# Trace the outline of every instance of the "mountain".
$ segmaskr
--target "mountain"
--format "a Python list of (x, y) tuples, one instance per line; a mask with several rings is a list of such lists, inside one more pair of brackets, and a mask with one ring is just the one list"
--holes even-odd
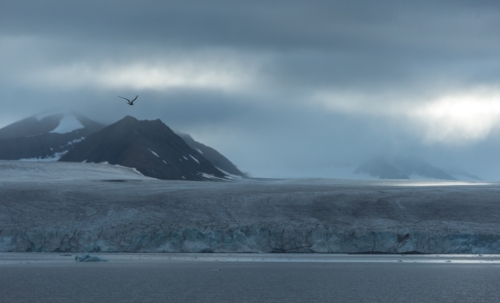
[(194, 140), (190, 135), (182, 133), (177, 133), (192, 149), (196, 151), (206, 159), (212, 163), (215, 167), (222, 171), (236, 176), (243, 177), (248, 177), (246, 173), (241, 172), (233, 163), (224, 156), (214, 149), (201, 143)]
[(458, 179), (443, 170), (434, 166), (427, 162), (417, 157), (399, 156), (401, 157), (394, 157), (389, 160), (383, 157), (375, 157), (361, 164), (354, 172), (356, 174), (364, 173), (374, 177), (377, 177), (381, 179), (429, 179), (452, 180), (456, 180)]
[(98, 131), (105, 126), (87, 118), (82, 115), (69, 111), (59, 111), (55, 112), (49, 112), (26, 118), (0, 129), (0, 160), (22, 160), (49, 161), (57, 161), (60, 157), (71, 149), (75, 143), (79, 142), (92, 133)]
[(382, 179), (409, 179), (409, 177), (403, 173), (393, 165), (386, 160), (385, 158), (381, 157), (377, 157), (368, 160), (360, 165), (353, 173), (358, 174), (364, 173), (369, 175), (375, 177)]
[(128, 116), (115, 123), (106, 127), (99, 131), (90, 135), (62, 157), (59, 161), (106, 163), (134, 168), (145, 176), (168, 180), (216, 180), (228, 177), (200, 154), (194, 150), (180, 137), (176, 134), (166, 125), (159, 120), (150, 121), (146, 120), (140, 121), (133, 117)]
[(480, 181), (484, 180), (482, 179), (476, 175), (470, 173), (459, 168), (458, 168), (452, 167), (454, 168), (446, 168), (445, 171), (449, 174), (456, 178), (461, 180), (474, 181)]
[(400, 170), (411, 178), (425, 178), (447, 180), (456, 180), (456, 178), (452, 176), (443, 170), (434, 166), (423, 160), (419, 158), (415, 157), (403, 156), (398, 157), (394, 157), (391, 162)]

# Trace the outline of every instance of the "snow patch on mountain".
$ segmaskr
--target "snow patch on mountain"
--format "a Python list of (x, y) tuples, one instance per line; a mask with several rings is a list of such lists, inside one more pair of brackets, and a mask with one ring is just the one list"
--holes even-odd
[(71, 132), (75, 130), (84, 128), (84, 126), (75, 116), (71, 115), (65, 115), (60, 121), (59, 125), (53, 130), (49, 133), (57, 133), (62, 134)]
[(191, 158), (199, 164), (201, 163), (196, 159), (196, 158), (191, 155), (189, 155)]
[(82, 137), (78, 139), (75, 139), (71, 141), (68, 142), (67, 145), (71, 145), (82, 141), (86, 138), (84, 137)]
[(142, 173), (135, 168), (132, 168), (132, 170), (136, 173), (141, 176), (144, 176)]
[[(30, 162), (53, 162), (57, 161), (68, 152), (70, 151), (68, 150), (64, 150), (60, 152), (55, 152), (51, 155), (44, 157), (23, 158), (19, 159), (19, 161)], [(86, 138), (84, 137), (80, 137), (82, 138), (71, 140), (73, 141), (68, 141), (66, 145), (62, 146), (59, 147), (63, 148), (71, 148), (71, 145), (75, 144), (84, 140)], [(50, 148), (51, 151), (53, 151), (53, 148)]]
[(226, 179), (220, 178), (213, 175), (202, 172), (199, 174), (202, 175), (204, 178), (212, 180), (227, 181)]
[(39, 157), (35, 158), (25, 158), (19, 159), (19, 161), (28, 162), (53, 162), (57, 161), (64, 155), (69, 151), (68, 150), (64, 151), (55, 153), (54, 154), (44, 158)]
[(148, 149), (152, 154), (159, 158), (161, 157), (156, 153), (150, 149)]
[(237, 175), (231, 174), (222, 169), (218, 167), (216, 167), (217, 169), (226, 175), (225, 178), (228, 179), (234, 180), (238, 179), (242, 179), (242, 177)]

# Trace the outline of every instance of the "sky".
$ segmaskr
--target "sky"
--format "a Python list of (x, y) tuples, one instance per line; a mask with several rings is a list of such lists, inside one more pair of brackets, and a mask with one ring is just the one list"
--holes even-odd
[[(371, 157), (400, 155), (420, 157), (436, 166), (460, 168), (489, 180), (500, 180), (500, 3), (496, 1), (335, 1), (128, 1), (9, 0), (3, 2), (0, 14), (0, 89), (2, 93), (0, 127), (42, 112), (60, 109), (75, 110), (98, 122), (110, 124), (128, 115), (141, 119), (160, 119), (174, 130), (191, 134), (194, 139), (217, 149), (241, 169), (256, 177), (340, 177)], [(132, 98), (139, 95), (133, 107), (117, 96)]]

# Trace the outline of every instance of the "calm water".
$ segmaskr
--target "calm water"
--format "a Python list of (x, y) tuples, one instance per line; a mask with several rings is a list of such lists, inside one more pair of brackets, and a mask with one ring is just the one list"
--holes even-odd
[(2, 253), (0, 257), (0, 302), (204, 302), (500, 302), (500, 256), (462, 256), (336, 255), (280, 255), (166, 254), (119, 254), (113, 255), (95, 254), (108, 260), (104, 263), (76, 263), (73, 256), (64, 256), (57, 254), (20, 254)]

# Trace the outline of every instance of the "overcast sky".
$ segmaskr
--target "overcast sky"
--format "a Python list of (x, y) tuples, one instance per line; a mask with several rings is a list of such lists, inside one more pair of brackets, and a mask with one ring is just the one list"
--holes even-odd
[[(500, 180), (500, 2), (496, 1), (219, 1), (71, 1), (63, 0), (27, 1), (3, 1), (0, 12), (0, 89), (2, 93), (0, 127), (38, 113), (62, 108), (75, 110), (99, 122), (112, 123), (129, 114), (141, 119), (159, 119), (175, 130), (189, 133), (197, 140), (217, 149), (244, 171), (258, 177), (337, 177), (368, 158), (379, 155), (416, 155), (439, 167), (458, 167), (487, 179)], [(117, 95), (131, 98), (140, 95), (134, 106), (128, 106)]]

